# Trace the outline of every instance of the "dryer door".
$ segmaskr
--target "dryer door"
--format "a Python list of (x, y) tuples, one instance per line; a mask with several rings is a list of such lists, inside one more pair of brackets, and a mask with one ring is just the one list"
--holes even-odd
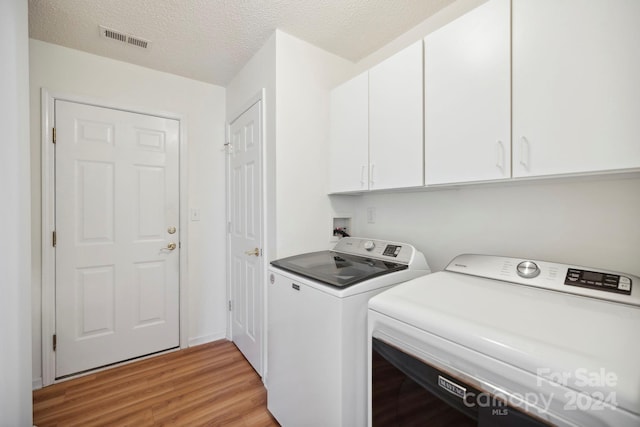
[(548, 424), (508, 405), (504, 402), (463, 382), (451, 375), (435, 368), (373, 337), (372, 348), (372, 426), (377, 427), (424, 426), (437, 427), (531, 427), (548, 426)]

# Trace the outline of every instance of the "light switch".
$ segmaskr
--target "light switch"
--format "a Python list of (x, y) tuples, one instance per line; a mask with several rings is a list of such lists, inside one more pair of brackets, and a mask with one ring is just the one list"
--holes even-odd
[(190, 213), (191, 222), (192, 221), (200, 221), (200, 209), (198, 208), (191, 208)]
[(374, 224), (376, 221), (376, 208), (374, 207), (368, 207), (367, 210), (367, 222), (370, 224)]

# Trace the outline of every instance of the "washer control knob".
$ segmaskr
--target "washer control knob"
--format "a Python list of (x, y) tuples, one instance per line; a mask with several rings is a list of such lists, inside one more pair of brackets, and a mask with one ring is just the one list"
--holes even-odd
[(540, 273), (540, 269), (534, 262), (530, 261), (522, 261), (517, 266), (517, 271), (518, 275), (524, 278), (533, 278), (537, 277)]
[(363, 246), (367, 251), (371, 251), (375, 248), (375, 244), (373, 241), (369, 240), (364, 242)]

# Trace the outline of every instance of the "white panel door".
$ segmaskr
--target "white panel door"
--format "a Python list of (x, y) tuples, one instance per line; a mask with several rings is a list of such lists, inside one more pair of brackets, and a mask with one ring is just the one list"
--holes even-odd
[(640, 24), (640, 0), (585, 1), (581, 0), (513, 0), (513, 176), (518, 177), (599, 171), (640, 167)]
[(369, 141), (368, 100), (368, 71), (348, 81), (332, 90), (330, 97), (330, 148), (329, 193), (335, 193), (368, 190)]
[(408, 47), (369, 70), (369, 149), (370, 168), (369, 175), (371, 190), (423, 186), (423, 42), (419, 41)]
[(57, 138), (55, 149), (56, 209), (56, 378), (179, 346), (179, 132), (179, 121), (57, 100), (55, 104), (55, 123)]
[(262, 147), (261, 102), (258, 102), (231, 123), (230, 130), (231, 143), (229, 200), (230, 222), (231, 333), (233, 341), (258, 373), (262, 376), (263, 310), (263, 285), (262, 242), (262, 192), (261, 151)]
[(511, 178), (510, 81), (510, 0), (491, 0), (425, 37), (425, 181), (426, 185)]

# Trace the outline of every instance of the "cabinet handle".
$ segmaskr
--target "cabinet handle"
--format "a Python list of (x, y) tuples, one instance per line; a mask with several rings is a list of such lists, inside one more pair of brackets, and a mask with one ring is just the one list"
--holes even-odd
[(504, 165), (505, 151), (503, 143), (500, 139), (497, 142), (497, 158), (496, 167), (500, 169), (503, 173), (504, 175)]
[(520, 157), (519, 163), (525, 168), (525, 170), (529, 171), (530, 155), (530, 145), (526, 137), (522, 136), (521, 138)]
[(373, 189), (374, 183), (374, 170), (375, 166), (374, 164), (370, 164), (370, 168), (369, 179), (371, 189)]
[(366, 183), (364, 177), (366, 165), (362, 165), (361, 168), (361, 177), (360, 181), (361, 183), (361, 187), (364, 187)]

